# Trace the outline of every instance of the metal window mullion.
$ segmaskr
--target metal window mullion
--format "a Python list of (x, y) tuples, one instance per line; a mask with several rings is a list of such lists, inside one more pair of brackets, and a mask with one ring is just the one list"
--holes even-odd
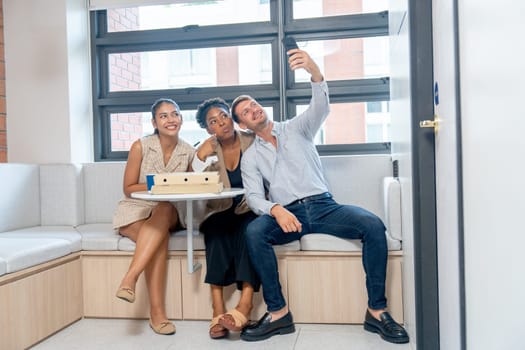
[(278, 49), (273, 52), (277, 51), (278, 56), (276, 60), (274, 60), (278, 62), (279, 76), (278, 74), (279, 88), (279, 110), (277, 113), (277, 117), (274, 113), (273, 119), (277, 121), (281, 121), (287, 119), (287, 98), (286, 91), (287, 93), (286, 82), (286, 71), (287, 63), (285, 59), (286, 54), (285, 54), (283, 46), (281, 43), (284, 37), (285, 15), (285, 10), (284, 8), (285, 4), (285, 0), (278, 0), (278, 9), (277, 13), (278, 21), (278, 35), (276, 45)]
[[(367, 79), (340, 81), (329, 81), (328, 83), (331, 101), (346, 101), (350, 102), (361, 101), (368, 101), (389, 100), (389, 78), (376, 78), (374, 79)], [(311, 97), (311, 88), (309, 83), (298, 83), (292, 88), (288, 89), (287, 93), (288, 99), (292, 101), (305, 100), (309, 100)]]
[(258, 98), (263, 97), (277, 100), (280, 96), (277, 88), (270, 84), (258, 86), (256, 85), (249, 85), (236, 87), (194, 88), (157, 90), (139, 91), (126, 91), (112, 92), (98, 99), (98, 105), (102, 106), (119, 105), (133, 105), (150, 104), (155, 99), (161, 96), (170, 96), (178, 101), (193, 101), (197, 104), (208, 98), (212, 95), (220, 96), (227, 100), (232, 100), (236, 97), (241, 94), (249, 93), (254, 97)]
[(380, 142), (378, 143), (350, 144), (328, 145), (317, 145), (316, 147), (320, 155), (324, 156), (331, 155), (339, 155), (360, 154), (358, 155), (367, 154), (391, 154), (391, 142)]
[(383, 35), (388, 35), (388, 12), (386, 11), (375, 13), (338, 16), (333, 16), (322, 18), (314, 18), (290, 20), (291, 21), (286, 22), (285, 32), (291, 34), (334, 31), (356, 31), (374, 33), (383, 33)]
[(260, 22), (256, 23), (209, 26), (198, 27), (189, 31), (182, 28), (162, 29), (138, 31), (118, 32), (102, 33), (97, 36), (96, 43), (99, 46), (105, 46), (118, 45), (122, 43), (129, 45), (147, 45), (153, 43), (161, 44), (164, 43), (170, 44), (193, 43), (194, 46), (197, 41), (212, 41), (234, 39), (245, 37), (261, 37), (274, 35), (277, 31), (277, 26), (270, 22)]

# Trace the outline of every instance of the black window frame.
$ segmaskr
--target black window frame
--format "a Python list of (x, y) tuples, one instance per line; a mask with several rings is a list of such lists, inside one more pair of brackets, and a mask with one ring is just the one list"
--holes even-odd
[[(126, 160), (128, 151), (111, 151), (111, 136), (110, 113), (148, 112), (152, 103), (156, 98), (168, 96), (174, 99), (182, 109), (193, 109), (205, 99), (215, 96), (220, 96), (230, 103), (237, 96), (248, 92), (264, 106), (272, 106), (274, 119), (278, 121), (293, 117), (297, 105), (307, 103), (311, 97), (310, 83), (295, 82), (286, 65), (286, 55), (280, 43), (285, 36), (294, 36), (298, 41), (361, 38), (380, 36), (388, 36), (388, 11), (369, 13), (293, 20), (292, 0), (271, 0), (270, 5), (271, 21), (265, 22), (203, 26), (188, 26), (180, 28), (118, 32), (107, 32), (107, 10), (99, 10), (90, 12), (92, 65), (94, 130), (94, 151), (95, 161), (109, 161)], [(230, 46), (237, 46), (244, 44), (272, 44), (272, 84), (215, 87), (136, 91), (109, 91), (109, 54), (116, 53)], [(390, 99), (390, 77), (328, 81), (331, 103), (385, 101)], [(328, 145), (317, 145), (320, 155), (390, 153), (390, 142), (375, 143)]]

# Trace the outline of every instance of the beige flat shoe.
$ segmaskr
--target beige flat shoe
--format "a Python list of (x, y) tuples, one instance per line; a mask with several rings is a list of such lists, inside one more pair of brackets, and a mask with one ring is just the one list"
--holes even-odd
[(150, 318), (149, 323), (150, 327), (152, 328), (155, 333), (163, 335), (170, 335), (175, 333), (176, 332), (176, 328), (174, 324), (168, 320), (164, 321), (157, 325), (154, 325)]
[(130, 303), (134, 303), (135, 299), (135, 294), (134, 290), (128, 287), (120, 287), (117, 291), (115, 296)]

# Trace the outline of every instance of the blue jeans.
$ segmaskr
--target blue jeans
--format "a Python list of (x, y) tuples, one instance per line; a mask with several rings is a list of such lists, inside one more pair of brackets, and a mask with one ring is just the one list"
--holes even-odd
[(379, 309), (386, 308), (385, 286), (387, 255), (387, 247), (384, 224), (376, 215), (360, 207), (349, 205), (340, 205), (331, 198), (324, 198), (307, 202), (291, 204), (284, 207), (294, 214), (302, 224), (302, 232), (285, 233), (274, 218), (268, 215), (260, 216), (249, 224), (246, 231), (246, 237), (248, 252), (253, 265), (260, 278), (263, 289), (263, 296), (269, 312), (273, 312), (282, 309), (286, 304), (279, 281), (277, 260), (272, 245), (285, 244), (300, 238), (309, 233), (325, 233), (348, 239), (360, 239), (363, 245), (362, 252), (362, 260), (366, 277), (366, 286), (368, 294), (368, 306), (372, 309)]

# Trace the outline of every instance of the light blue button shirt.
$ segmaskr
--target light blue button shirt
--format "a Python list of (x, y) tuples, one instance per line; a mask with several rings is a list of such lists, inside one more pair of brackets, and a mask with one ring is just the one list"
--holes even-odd
[[(329, 114), (329, 104), (328, 87), (324, 80), (318, 83), (312, 82), (312, 97), (308, 109), (299, 115), (284, 122), (273, 122), (272, 134), (277, 138), (277, 149), (270, 143), (257, 136), (254, 142), (246, 151), (242, 159), (241, 167), (243, 182), (246, 193), (247, 204), (257, 215), (269, 214), (272, 207), (277, 204), (286, 205), (296, 200), (328, 191), (327, 183), (323, 175), (321, 161), (313, 140), (317, 132)], [(269, 200), (265, 198), (266, 188), (269, 194)]]

